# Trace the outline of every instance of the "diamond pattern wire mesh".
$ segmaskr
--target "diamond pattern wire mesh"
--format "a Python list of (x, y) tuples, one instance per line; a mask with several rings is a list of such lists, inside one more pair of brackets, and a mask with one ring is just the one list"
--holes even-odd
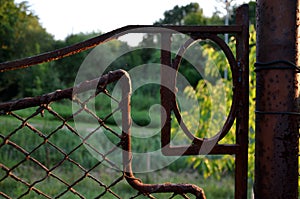
[[(130, 142), (130, 108), (128, 104), (126, 128), (114, 128), (110, 120), (118, 113), (122, 112), (122, 121), (124, 117), (122, 110), (123, 98), (118, 100), (111, 97), (105, 86), (117, 81), (121, 76), (111, 76), (113, 72), (96, 80), (96, 85), (92, 86), (87, 82), (75, 88), (80, 93), (97, 88), (95, 92), (83, 101), (72, 95), (73, 88), (46, 94), (40, 97), (26, 98), (17, 101), (0, 103), (0, 198), (137, 198), (141, 197), (152, 198), (175, 198), (189, 198), (192, 194), (199, 198), (205, 198), (203, 190), (195, 185), (166, 183), (162, 184), (145, 184), (139, 179), (134, 176), (131, 168), (132, 158)], [(218, 33), (237, 33), (237, 48), (236, 60), (232, 57), (231, 61), (237, 78), (235, 90), (248, 90), (248, 63), (247, 59), (248, 51), (248, 8), (244, 6), (237, 10), (237, 17), (238, 25), (222, 27), (217, 26), (207, 27), (178, 27), (170, 26), (168, 31), (159, 32), (166, 38), (161, 40), (163, 46), (170, 46), (170, 29), (197, 36), (211, 37), (210, 39), (219, 41)], [(237, 144), (233, 145), (219, 145), (212, 154), (236, 154), (235, 189), (235, 198), (243, 198), (247, 192), (247, 177), (248, 110), (244, 108), (248, 106), (248, 96), (238, 96), (242, 101), (234, 105), (243, 107), (238, 113)], [(83, 42), (47, 53), (10, 62), (0, 63), (0, 72), (24, 68), (37, 64), (56, 60), (86, 50), (122, 35), (128, 31), (142, 28), (142, 26), (127, 26)], [(117, 109), (105, 114), (101, 109), (94, 110), (89, 103), (99, 97), (117, 103)], [(170, 50), (162, 50), (161, 55), (161, 61), (163, 65), (171, 66)], [(60, 103), (70, 103), (72, 101), (78, 104), (73, 111), (63, 110), (59, 108)], [(111, 147), (99, 150), (106, 143), (97, 141), (105, 138), (114, 143)], [(86, 124), (77, 129), (74, 120), (79, 118), (84, 120)], [(222, 45), (225, 53), (233, 53), (222, 40), (217, 44)], [(118, 165), (110, 159), (115, 153), (122, 159)], [(197, 148), (187, 155), (198, 155), (199, 150)], [(97, 125), (90, 125), (89, 119), (96, 121)], [(173, 108), (169, 102), (162, 107)], [(167, 195), (157, 195), (163, 192), (167, 192)], [(119, 149), (124, 149), (121, 154)], [(241, 70), (246, 72), (240, 74)]]
[[(111, 96), (106, 86), (120, 79), (124, 74), (122, 70), (116, 70), (98, 79), (82, 83), (75, 87), (31, 98), (25, 98), (15, 101), (0, 103), (0, 121), (1, 125), (0, 136), (0, 198), (109, 198), (162, 198), (188, 198), (192, 195), (183, 193), (186, 187), (192, 188), (188, 185), (178, 185), (173, 184), (153, 185), (167, 190), (169, 186), (177, 186), (178, 194), (175, 188), (165, 192), (170, 193), (156, 193), (155, 196), (144, 190), (137, 191), (126, 181), (142, 182), (127, 171), (123, 171), (123, 165), (119, 165), (109, 158), (117, 152), (121, 159), (120, 150), (125, 142), (123, 129), (117, 127), (110, 121), (115, 114), (124, 111), (129, 107), (124, 107), (124, 99), (116, 99)], [(116, 108), (109, 113), (104, 114), (100, 111), (94, 111), (93, 103), (96, 97), (101, 101), (109, 100), (117, 104)], [(98, 139), (108, 139), (114, 144), (104, 150), (98, 144), (105, 144)], [(72, 111), (59, 108), (61, 104), (70, 105), (74, 102)], [(89, 93), (84, 100), (77, 96), (94, 88), (95, 92)], [(96, 126), (90, 123), (91, 119), (98, 122)], [(82, 125), (76, 126), (77, 121), (84, 121)]]
[[(124, 180), (124, 173), (120, 170), (120, 166), (109, 160), (110, 154), (114, 153), (120, 145), (121, 130), (114, 130), (106, 123), (111, 116), (120, 109), (115, 110), (100, 118), (88, 107), (88, 103), (94, 98), (98, 96), (105, 97), (111, 99), (111, 97), (106, 89), (102, 89), (94, 96), (92, 96), (83, 102), (73, 96), (73, 99), (78, 105), (75, 109), (73, 114), (68, 115), (59, 112), (55, 110), (55, 104), (64, 103), (70, 103), (71, 98), (61, 100), (61, 102), (52, 102), (31, 108), (27, 108), (26, 103), (23, 103), (25, 109), (21, 111), (2, 111), (1, 121), (0, 144), (0, 152), (1, 156), (0, 160), (0, 196), (4, 198), (99, 198), (104, 197), (106, 198), (121, 198), (121, 189), (129, 189), (127, 184)], [(119, 139), (119, 143), (105, 152), (99, 151), (96, 146), (88, 141), (98, 132), (99, 128), (105, 128), (105, 132)], [(75, 128), (74, 122), (74, 118), (79, 117), (84, 114), (96, 119), (99, 123), (97, 128), (84, 135)], [(136, 196), (140, 195), (133, 189), (129, 191)], [(14, 102), (15, 107), (23, 102), (26, 98), (21, 102)], [(93, 157), (89, 151), (97, 155), (97, 159)], [(122, 187), (115, 190), (116, 186)], [(61, 93), (66, 91), (58, 91)]]

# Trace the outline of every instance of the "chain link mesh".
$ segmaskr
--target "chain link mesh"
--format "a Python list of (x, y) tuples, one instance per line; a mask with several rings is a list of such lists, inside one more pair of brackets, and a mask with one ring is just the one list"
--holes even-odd
[[(107, 122), (117, 110), (100, 117), (88, 107), (88, 103), (97, 96), (105, 97), (111, 99), (111, 97), (106, 89), (102, 89), (93, 96), (89, 97), (86, 101), (82, 102), (73, 95), (73, 99), (78, 105), (74, 111), (70, 115), (54, 110), (62, 103), (69, 103), (71, 106), (70, 90), (59, 91), (51, 94), (53, 99), (55, 95), (68, 93), (69, 97), (56, 102), (42, 103), (37, 106), (29, 108), (28, 102), (33, 100), (33, 98), (27, 98), (17, 101), (11, 103), (9, 107), (16, 107), (21, 110), (7, 111), (2, 109), (0, 138), (1, 138), (0, 150), (1, 156), (0, 169), (0, 182), (1, 186), (0, 195), (5, 198), (100, 198), (105, 196), (105, 198), (121, 198), (122, 193), (121, 189), (130, 189), (124, 180), (124, 173), (120, 169), (120, 165), (115, 165), (109, 158), (110, 154), (114, 153), (120, 145), (120, 140), (121, 130), (113, 130)], [(105, 152), (99, 151), (97, 146), (89, 142), (100, 128), (105, 128), (105, 133), (113, 136), (119, 139), (119, 143)], [(91, 130), (86, 134), (78, 132), (88, 130), (84, 129), (79, 130), (75, 128), (74, 119), (83, 115), (91, 117), (97, 120), (99, 124), (96, 129)], [(138, 196), (135, 190), (131, 189), (128, 193)], [(90, 152), (97, 154), (97, 160)]]
[[(0, 120), (2, 127), (0, 133), (0, 196), (4, 198), (125, 198), (153, 198), (162, 196), (154, 196), (149, 193), (138, 191), (131, 187), (126, 180), (138, 180), (122, 170), (122, 166), (111, 161), (110, 157), (119, 151), (122, 147), (122, 137), (124, 133), (121, 128), (116, 128), (112, 121), (113, 115), (122, 110), (123, 102), (112, 97), (106, 88), (107, 84), (112, 83), (121, 77), (123, 71), (115, 71), (99, 79), (84, 83), (74, 88), (56, 91), (42, 96), (17, 100), (0, 104), (1, 113)], [(94, 99), (101, 100), (107, 100), (119, 104), (116, 109), (104, 114), (100, 110), (96, 112), (91, 105)], [(105, 139), (110, 139), (114, 144), (109, 148), (105, 147), (105, 151), (99, 149), (97, 139)], [(92, 88), (97, 88), (95, 92), (84, 100), (78, 98), (79, 94)], [(188, 194), (178, 193), (167, 193), (162, 198), (178, 198), (177, 196), (184, 198), (189, 198)], [(73, 111), (60, 108), (71, 106), (73, 101)], [(89, 123), (90, 118), (97, 121), (97, 125)], [(76, 129), (76, 121), (84, 121)]]

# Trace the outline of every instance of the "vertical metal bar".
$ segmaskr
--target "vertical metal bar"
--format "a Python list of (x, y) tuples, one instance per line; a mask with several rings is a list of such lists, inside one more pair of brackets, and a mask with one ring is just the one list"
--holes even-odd
[[(296, 34), (296, 60), (295, 62), (298, 67), (300, 66), (300, 3), (298, 0), (297, 7), (297, 11), (296, 16), (297, 14), (296, 23), (297, 27)], [(300, 112), (300, 73), (297, 73), (296, 78), (298, 84), (296, 84), (296, 89), (297, 89), (296, 93), (297, 101), (298, 112)], [(298, 141), (298, 158), (299, 156), (300, 158), (300, 144)], [(300, 115), (298, 118), (298, 128), (300, 129)], [(298, 176), (300, 176), (299, 163), (299, 158), (298, 159)], [(300, 141), (299, 139), (300, 135), (299, 135), (298, 136), (298, 140), (299, 142)], [(298, 182), (298, 188), (300, 185), (298, 180)], [(298, 193), (298, 198), (299, 196), (299, 191)], [(300, 134), (300, 130), (299, 130), (299, 134)]]
[(122, 141), (121, 141), (123, 152), (122, 150), (123, 162), (123, 168), (125, 177), (127, 181), (132, 187), (136, 189), (141, 193), (148, 195), (152, 193), (159, 193), (170, 192), (176, 194), (181, 194), (190, 193), (196, 196), (197, 199), (206, 199), (205, 193), (204, 193), (203, 189), (195, 185), (191, 184), (175, 184), (171, 183), (159, 184), (145, 184), (139, 179), (134, 176), (132, 168), (132, 161), (133, 157), (131, 147), (131, 118), (130, 99), (132, 90), (131, 87), (131, 82), (129, 74), (125, 71), (121, 70), (124, 74), (120, 80), (122, 87), (122, 100), (120, 104), (122, 115)]
[(297, 112), (296, 100), (297, 96), (297, 85), (295, 69), (287, 65), (287, 61), (295, 63), (296, 57), (296, 20), (297, 0), (257, 0), (257, 62), (264, 63), (265, 66), (263, 70), (257, 70), (256, 89), (256, 111), (255, 166), (255, 179), (254, 190), (256, 199), (268, 199), (281, 198), (298, 199), (298, 139), (299, 138), (296, 112)]
[(131, 134), (131, 121), (132, 123), (131, 116), (131, 92), (132, 92), (130, 76), (127, 72), (123, 71), (123, 78), (122, 76), (120, 80), (122, 87), (122, 99), (120, 105), (119, 105), (121, 109), (122, 115), (122, 148), (123, 168), (125, 176), (126, 177), (132, 177), (132, 161), (131, 140), (130, 138)]
[(167, 149), (168, 150), (171, 137), (170, 133), (171, 127), (171, 111), (173, 106), (172, 103), (172, 95), (174, 95), (170, 89), (172, 84), (172, 81), (175, 81), (175, 77), (172, 77), (167, 67), (171, 67), (171, 34), (169, 33), (162, 33), (161, 36), (161, 86), (160, 90), (161, 98), (161, 104), (164, 110), (161, 111), (161, 124), (162, 128), (161, 131), (161, 135), (162, 153), (167, 153)]
[(240, 147), (240, 151), (236, 154), (235, 183), (235, 198), (238, 199), (247, 198), (247, 186), (248, 164), (248, 138), (249, 102), (249, 39), (249, 30), (248, 5), (243, 5), (237, 9), (236, 20), (237, 25), (241, 25), (243, 27), (242, 32), (237, 34), (236, 55), (237, 65), (239, 69), (239, 80), (242, 87), (241, 100), (239, 104), (239, 110), (237, 118), (237, 131), (236, 140)]

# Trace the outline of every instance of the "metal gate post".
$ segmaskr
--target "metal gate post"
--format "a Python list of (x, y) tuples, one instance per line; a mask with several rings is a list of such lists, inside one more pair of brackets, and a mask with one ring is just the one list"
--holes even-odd
[(256, 72), (257, 76), (256, 85), (256, 115), (255, 172), (255, 179), (254, 190), (256, 199), (269, 199), (281, 198), (298, 199), (298, 145), (299, 133), (297, 121), (297, 77), (295, 61), (296, 61), (296, 24), (297, 0), (257, 0), (257, 55)]
[[(249, 109), (243, 106), (249, 106), (249, 98), (248, 94), (245, 94), (241, 96), (239, 116), (236, 121), (237, 125), (237, 132), (236, 136), (237, 142), (240, 145), (241, 149), (236, 155), (236, 168), (235, 181), (236, 179), (235, 188), (235, 198), (238, 199), (242, 198), (245, 199), (247, 198), (248, 166), (248, 145), (249, 113)], [(243, 26), (243, 31), (237, 35), (236, 53), (236, 57), (239, 69), (239, 71), (241, 74), (242, 89), (244, 93), (250, 93), (249, 92), (249, 40), (248, 42), (249, 35), (249, 31), (248, 22), (249, 24), (248, 9), (249, 11), (248, 5), (243, 5), (237, 9), (236, 24)]]

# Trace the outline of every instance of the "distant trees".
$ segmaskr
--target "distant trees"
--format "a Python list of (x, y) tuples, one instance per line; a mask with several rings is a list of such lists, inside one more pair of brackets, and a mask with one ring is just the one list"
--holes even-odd
[(2, 0), (0, 6), (0, 39), (0, 60), (1, 62), (28, 56), (46, 51), (52, 48), (54, 41), (53, 36), (46, 32), (46, 30), (40, 25), (38, 17), (33, 14), (26, 2), (23, 2), (19, 4), (15, 4), (13, 0)]
[(191, 13), (195, 13), (199, 11), (199, 4), (197, 3), (191, 3), (187, 5), (179, 7), (180, 6), (176, 6), (172, 9), (164, 12), (164, 17), (163, 19), (159, 19), (158, 21), (153, 24), (155, 25), (165, 24), (178, 25), (183, 25), (184, 23), (184, 18)]
[[(12, 60), (36, 54), (47, 51), (53, 48), (54, 41), (53, 36), (46, 32), (46, 30), (39, 24), (38, 17), (31, 12), (26, 2), (23, 2), (15, 5), (14, 0), (1, 0), (0, 7), (0, 62)], [(43, 74), (39, 72), (27, 73), (24, 71), (16, 71), (12, 73), (10, 72), (0, 74), (1, 81), (0, 84), (0, 100), (9, 99), (16, 96), (25, 94), (27, 89), (24, 89), (24, 83), (28, 83), (28, 79), (35, 81)], [(30, 74), (31, 78), (27, 75)], [(34, 74), (39, 76), (33, 76)], [(34, 85), (30, 85), (31, 88)]]
[[(162, 18), (153, 24), (156, 25), (161, 25), (165, 24), (174, 25), (220, 25), (224, 24), (222, 17), (219, 16), (217, 12), (213, 13), (212, 17), (206, 17), (203, 12), (198, 3), (191, 3), (184, 6), (174, 6), (172, 10), (165, 11), (163, 20)], [(194, 88), (197, 86), (198, 82), (201, 78), (199, 73), (187, 60), (183, 60), (180, 67), (179, 71), (189, 82)], [(178, 47), (182, 45), (186, 38), (179, 37), (177, 40), (173, 41)], [(199, 54), (194, 56), (198, 56), (197, 59), (206, 59), (202, 55), (201, 49), (198, 50)]]
[(202, 7), (201, 9), (198, 3), (191, 3), (185, 6), (176, 6), (172, 9), (164, 12), (164, 18), (160, 19), (156, 22), (153, 24), (156, 25), (168, 24), (171, 25), (210, 25), (215, 24), (213, 25), (221, 24), (223, 23), (223, 19), (217, 13), (213, 13), (212, 17), (208, 17), (204, 16), (203, 11)]
[[(73, 86), (76, 75), (79, 68), (81, 64), (90, 51), (91, 50), (89, 50), (61, 59), (56, 61), (52, 63), (52, 68), (55, 72), (61, 84), (60, 86), (63, 87), (69, 87)], [(80, 33), (78, 34), (73, 34), (66, 37), (65, 40), (61, 41), (56, 41), (54, 47), (54, 49), (58, 49), (63, 47), (72, 45), (83, 41), (96, 36), (99, 34), (95, 33), (91, 33), (87, 34)]]
[[(248, 3), (249, 9), (249, 23), (255, 27), (256, 27), (256, 3), (255, 1), (251, 1)], [(229, 20), (230, 25), (231, 24), (235, 23), (236, 6), (232, 8), (231, 16)]]
[[(101, 33), (82, 33), (70, 35), (63, 40), (54, 40), (53, 36), (46, 31), (39, 22), (38, 17), (30, 9), (26, 1), (18, 4), (11, 0), (0, 0), (0, 62), (12, 60), (34, 55), (74, 44), (98, 35)], [(8, 72), (0, 74), (0, 101), (26, 96), (38, 95), (58, 89), (72, 86), (76, 77), (79, 67), (87, 55), (91, 51), (87, 51), (53, 62), (41, 64), (24, 70)], [(210, 17), (204, 16), (203, 12), (198, 3), (191, 3), (185, 6), (176, 6), (164, 13), (164, 17), (155, 22), (154, 25), (170, 24), (175, 25), (200, 25), (223, 24), (223, 18), (216, 12)], [(143, 50), (144, 45), (149, 46), (159, 42), (159, 39), (150, 34), (144, 37), (143, 41), (140, 45), (141, 49), (132, 51), (115, 60), (108, 69), (122, 68), (128, 70), (135, 66), (143, 64), (160, 62), (159, 50), (155, 49), (151, 49)], [(106, 45), (106, 48), (103, 56), (112, 56), (115, 51), (119, 48), (130, 50), (131, 46), (126, 43), (119, 41), (113, 41)], [(189, 78), (190, 82), (195, 88), (200, 78), (197, 74), (192, 67), (181, 67), (180, 69), (182, 74)], [(187, 61), (183, 61), (181, 65), (187, 65)], [(178, 45), (183, 44), (179, 37)]]
[[(70, 35), (63, 40), (56, 41), (41, 25), (37, 16), (31, 11), (26, 2), (15, 4), (13, 0), (0, 0), (0, 62), (7, 61), (38, 54), (43, 52), (60, 48), (74, 44), (95, 36), (99, 35), (99, 33), (79, 34), (74, 34)], [(90, 50), (63, 59), (48, 63), (44, 63), (37, 66), (21, 70), (0, 73), (0, 101), (4, 101), (20, 97), (38, 95), (52, 91), (56, 89), (69, 87), (73, 86), (78, 70), (84, 60), (90, 51)], [(129, 70), (136, 66), (149, 63), (160, 63), (160, 52), (158, 49), (144, 48), (142, 47), (154, 46), (160, 41), (153, 34), (149, 34), (144, 37), (143, 42), (139, 45), (140, 49), (134, 50), (126, 43), (119, 41), (108, 42), (104, 49), (100, 49), (99, 53), (104, 56), (112, 56), (121, 48), (130, 53), (125, 54), (113, 61), (107, 70), (113, 70), (119, 68)], [(191, 3), (185, 6), (176, 6), (172, 9), (165, 12), (164, 17), (155, 22), (154, 25), (170, 24), (171, 25), (217, 25), (224, 24), (224, 19), (216, 12), (210, 17), (204, 16), (203, 11), (197, 3)], [(217, 171), (221, 173), (233, 170), (233, 159), (229, 159), (229, 163), (223, 160), (228, 157), (218, 158), (214, 163), (210, 163), (210, 158), (202, 158), (190, 157), (186, 159), (186, 164), (191, 165), (208, 176)], [(188, 80), (192, 86), (186, 89), (196, 89), (196, 97), (205, 102), (202, 110), (207, 111), (210, 107), (209, 101), (203, 98), (207, 95), (202, 95), (205, 88), (205, 82), (201, 80), (199, 73), (187, 60), (183, 60), (181, 64), (180, 71)], [(221, 71), (224, 70), (226, 60), (215, 46), (208, 42), (205, 46), (205, 51), (198, 51), (197, 60), (200, 63), (202, 58), (213, 62)], [(148, 102), (154, 101), (153, 96), (158, 93), (151, 92), (155, 89), (158, 90), (158, 86), (148, 85), (151, 87), (145, 87), (137, 92), (137, 96), (133, 96), (133, 104), (136, 100), (138, 105), (143, 108), (149, 106)], [(253, 71), (250, 75), (250, 107), (252, 115), (249, 116), (254, 119), (255, 79)], [(250, 39), (250, 66), (253, 67), (255, 58), (255, 31), (254, 26), (251, 26)], [(250, 125), (250, 140), (249, 155), (249, 162), (253, 163), (253, 158), (254, 148), (253, 142), (254, 138), (254, 121), (252, 118)], [(209, 113), (202, 113), (202, 126), (197, 135), (203, 137), (210, 117)], [(255, 25), (255, 2), (250, 2), (250, 23)], [(184, 40), (180, 37), (174, 40), (175, 45), (180, 46)], [(233, 48), (235, 40), (230, 40), (229, 45)], [(230, 141), (234, 140), (234, 136), (232, 135), (226, 138)], [(197, 113), (185, 113), (192, 117)], [(234, 23), (234, 14), (231, 18), (230, 23)], [(230, 83), (231, 77), (229, 74), (229, 78), (226, 83)], [(92, 73), (95, 71), (83, 71), (88, 73)], [(248, 165), (252, 170), (253, 164)]]

